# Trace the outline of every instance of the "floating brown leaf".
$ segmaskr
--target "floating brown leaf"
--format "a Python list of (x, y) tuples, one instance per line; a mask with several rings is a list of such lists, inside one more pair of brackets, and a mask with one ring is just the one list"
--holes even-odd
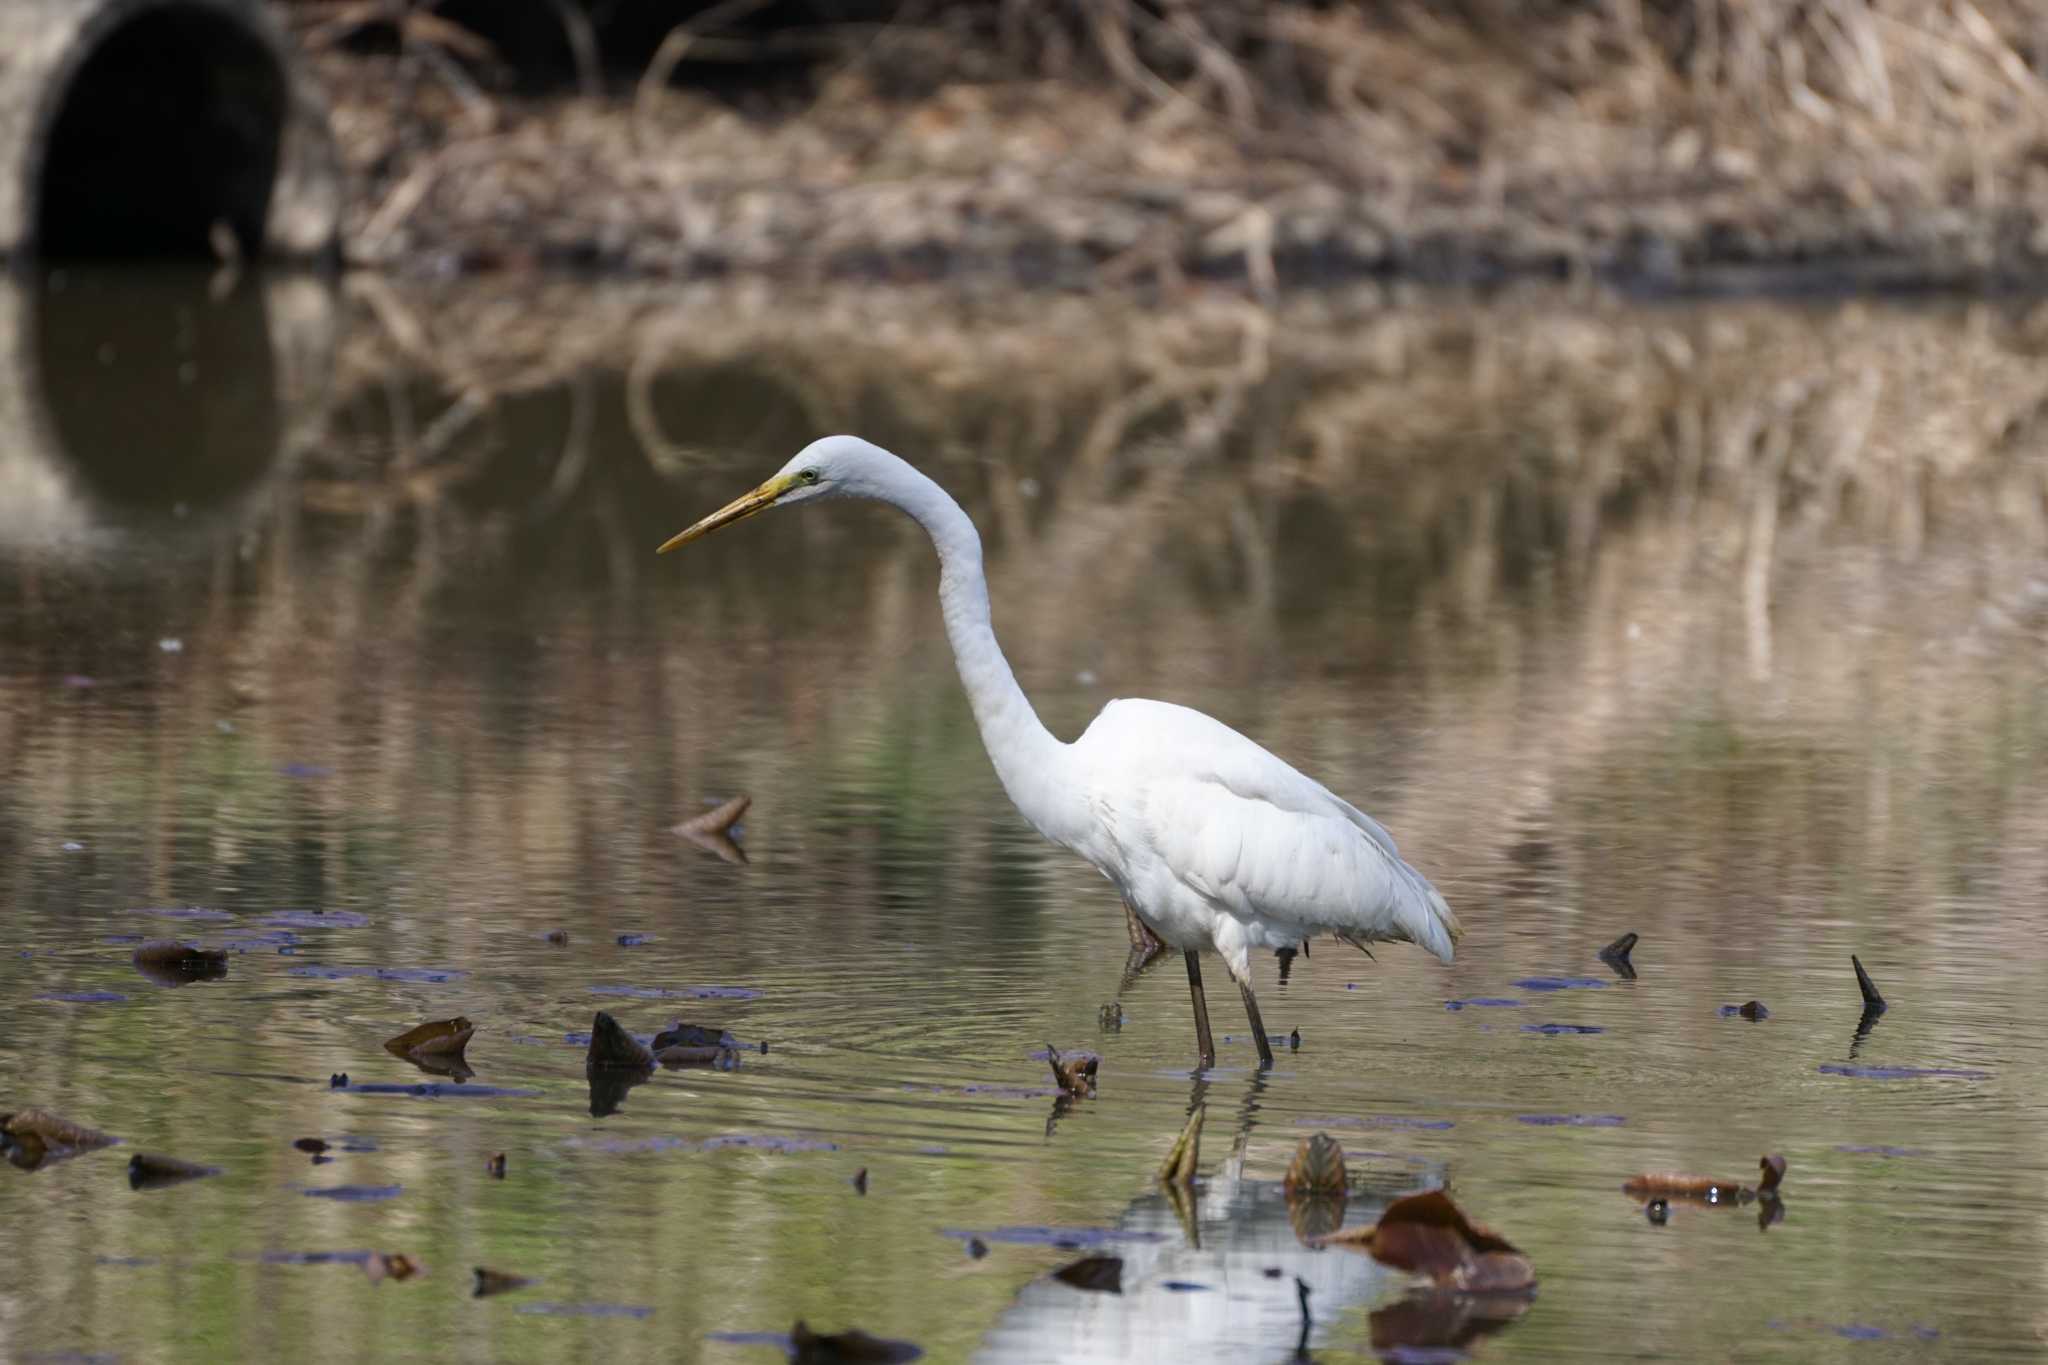
[(131, 1189), (139, 1190), (163, 1188), (191, 1180), (219, 1174), (220, 1167), (206, 1166), (158, 1154), (137, 1153), (129, 1159), (128, 1178)]
[(61, 1118), (46, 1111), (30, 1108), (0, 1115), (0, 1154), (20, 1169), (33, 1171), (49, 1161), (60, 1160), (81, 1152), (116, 1144), (119, 1139)]
[(506, 1174), (506, 1154), (501, 1152), (493, 1155), (487, 1159), (486, 1168), (488, 1176), (496, 1179), (503, 1180)]
[(1077, 1260), (1052, 1272), (1053, 1278), (1074, 1287), (1088, 1291), (1121, 1294), (1122, 1258), (1111, 1256), (1093, 1256)]
[(317, 1156), (329, 1150), (330, 1145), (324, 1140), (316, 1137), (296, 1139), (292, 1145), (296, 1149)]
[(1527, 1258), (1495, 1232), (1472, 1224), (1442, 1189), (1405, 1197), (1390, 1204), (1375, 1227), (1338, 1233), (1324, 1239), (1324, 1244), (1364, 1250), (1385, 1264), (1426, 1276), (1441, 1288), (1474, 1293), (1522, 1291), (1535, 1286), (1534, 1270)]
[(475, 1278), (473, 1297), (482, 1297), (509, 1292), (530, 1286), (533, 1282), (530, 1278), (483, 1267), (475, 1267), (473, 1271)]
[(822, 1334), (811, 1331), (803, 1320), (797, 1320), (790, 1333), (792, 1359), (802, 1365), (866, 1365), (870, 1363), (906, 1362), (918, 1359), (923, 1354), (922, 1349), (911, 1343), (879, 1338), (857, 1329), (835, 1334)]
[(865, 1196), (868, 1191), (868, 1171), (867, 1167), (861, 1167), (850, 1180), (858, 1195)]
[(556, 946), (566, 946), (570, 941), (567, 931), (558, 929), (550, 931), (543, 935), (545, 941)]
[(400, 1057), (443, 1057), (460, 1056), (475, 1031), (475, 1025), (465, 1017), (458, 1016), (450, 1019), (425, 1022), (384, 1042), (385, 1049)]
[(131, 962), (142, 975), (159, 985), (174, 987), (193, 981), (219, 978), (227, 975), (227, 953), (223, 950), (207, 950), (174, 940), (156, 940), (140, 944), (132, 954)]
[(588, 1066), (594, 1068), (650, 1071), (657, 1065), (653, 1052), (630, 1034), (608, 1013), (600, 1011), (595, 1014), (587, 1057)]
[(1302, 1140), (1285, 1174), (1282, 1188), (1289, 1196), (1342, 1194), (1347, 1188), (1347, 1174), (1341, 1145), (1325, 1133), (1319, 1132)]
[(1205, 1107), (1197, 1106), (1159, 1168), (1159, 1178), (1164, 1184), (1190, 1186), (1195, 1179), (1199, 1158), (1199, 1141), (1205, 1115)]
[(378, 1283), (387, 1278), (400, 1282), (410, 1279), (421, 1272), (422, 1266), (409, 1256), (401, 1253), (384, 1253), (373, 1251), (368, 1254), (364, 1262), (365, 1273), (372, 1283)]
[(669, 1028), (656, 1034), (649, 1045), (656, 1054), (670, 1047), (686, 1046), (715, 1048), (732, 1046), (733, 1040), (721, 1029), (673, 1021)]
[(1760, 1181), (1757, 1187), (1749, 1187), (1739, 1181), (1674, 1173), (1643, 1173), (1630, 1178), (1623, 1186), (1624, 1193), (1636, 1200), (1664, 1199), (1707, 1206), (1724, 1206), (1750, 1202), (1762, 1195), (1774, 1194), (1787, 1169), (1785, 1159), (1778, 1155), (1768, 1155), (1760, 1159)]
[(674, 832), (728, 862), (743, 863), (748, 862), (745, 852), (730, 836), (731, 828), (751, 806), (751, 797), (740, 794), (712, 810), (682, 822), (673, 827)]
[(661, 1066), (673, 1069), (688, 1067), (715, 1067), (729, 1070), (737, 1065), (738, 1055), (734, 1049), (712, 1045), (674, 1045), (659, 1049), (654, 1054), (655, 1059)]
[(1064, 1060), (1057, 1049), (1048, 1043), (1047, 1048), (1049, 1061), (1056, 1083), (1066, 1094), (1077, 1097), (1086, 1097), (1095, 1094), (1095, 1081), (1100, 1059), (1080, 1053)]

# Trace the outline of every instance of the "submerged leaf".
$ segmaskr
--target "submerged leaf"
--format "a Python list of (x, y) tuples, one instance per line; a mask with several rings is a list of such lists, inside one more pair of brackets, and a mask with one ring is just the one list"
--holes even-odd
[(1077, 1260), (1052, 1272), (1053, 1278), (1071, 1286), (1088, 1291), (1121, 1294), (1121, 1277), (1124, 1263), (1122, 1258), (1113, 1256), (1092, 1256)]
[(458, 1016), (450, 1019), (424, 1022), (384, 1042), (386, 1050), (403, 1058), (461, 1056), (476, 1027), (467, 1017)]
[(1347, 1173), (1341, 1144), (1325, 1133), (1319, 1132), (1302, 1140), (1285, 1174), (1283, 1188), (1290, 1198), (1300, 1195), (1341, 1194), (1347, 1189)]
[(600, 1011), (595, 1014), (587, 1056), (587, 1066), (594, 1068), (650, 1071), (657, 1065), (652, 1051), (626, 1031), (609, 1013)]
[(1526, 1295), (1493, 1294), (1479, 1295), (1423, 1290), (1369, 1314), (1372, 1351), (1387, 1359), (1401, 1359), (1404, 1352), (1413, 1352), (1416, 1359), (1433, 1359), (1448, 1351), (1462, 1357), (1474, 1340), (1503, 1329), (1528, 1311), (1532, 1300)]
[(1166, 1184), (1185, 1186), (1191, 1185), (1195, 1179), (1199, 1156), (1199, 1142), (1205, 1114), (1205, 1107), (1197, 1106), (1162, 1163), (1159, 1172), (1159, 1179)]
[(475, 1278), (473, 1297), (483, 1297), (514, 1291), (531, 1285), (534, 1281), (527, 1277), (476, 1266), (473, 1271)]
[(1100, 1058), (1086, 1054), (1078, 1054), (1065, 1058), (1049, 1043), (1046, 1050), (1056, 1083), (1066, 1094), (1077, 1097), (1086, 1097), (1095, 1094), (1095, 1081)]
[(1530, 1261), (1498, 1234), (1472, 1223), (1442, 1189), (1405, 1197), (1390, 1204), (1374, 1227), (1335, 1234), (1325, 1239), (1325, 1244), (1364, 1250), (1385, 1264), (1426, 1276), (1441, 1288), (1473, 1293), (1514, 1292), (1532, 1288), (1536, 1282)]
[(790, 1333), (791, 1358), (800, 1365), (868, 1365), (872, 1363), (906, 1362), (918, 1359), (923, 1355), (922, 1349), (911, 1343), (880, 1338), (856, 1329), (834, 1334), (822, 1334), (811, 1331), (803, 1320), (797, 1320)]
[(163, 1188), (191, 1180), (219, 1174), (222, 1168), (202, 1165), (158, 1154), (137, 1153), (131, 1157), (128, 1169), (128, 1179), (131, 1189), (139, 1190)]
[(174, 987), (198, 980), (218, 979), (227, 975), (227, 954), (225, 950), (206, 950), (176, 940), (152, 940), (141, 944), (133, 952), (131, 960), (138, 972), (159, 985)]

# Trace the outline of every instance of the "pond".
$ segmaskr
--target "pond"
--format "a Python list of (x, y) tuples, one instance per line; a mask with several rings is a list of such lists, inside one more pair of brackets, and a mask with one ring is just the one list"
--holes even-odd
[[(915, 1343), (933, 1360), (1292, 1360), (1303, 1329), (1311, 1359), (1985, 1360), (2042, 1350), (2048, 1049), (2036, 1024), (2048, 903), (2048, 573), (2042, 566), (2048, 398), (2032, 319), (1979, 306), (1737, 302), (1656, 309), (1567, 295), (1344, 297), (1263, 314), (1223, 299), (999, 301), (916, 289), (788, 298), (750, 286), (435, 285), (72, 273), (0, 292), (0, 1113), (36, 1105), (125, 1142), (0, 1177), (13, 1269), (0, 1289), (0, 1357), (23, 1360), (774, 1361), (795, 1321)], [(983, 756), (939, 629), (930, 546), (887, 510), (837, 506), (762, 518), (658, 560), (660, 540), (754, 484), (810, 437), (843, 428), (888, 442), (956, 492), (987, 537), (996, 628), (1046, 723), (1068, 738), (1118, 695), (1185, 701), (1236, 726), (1382, 819), (1467, 925), (1454, 966), (1402, 945), (1253, 960), (1266, 1024), (1292, 1044), (1263, 1075), (1219, 965), (1208, 976), (1220, 1064), (1198, 1074), (1183, 970), (1169, 960), (1125, 982), (1126, 930), (1113, 890), (1014, 815)], [(1346, 1150), (1350, 1226), (1438, 1185), (1532, 1260), (1540, 1289), (1513, 1304), (1430, 1299), (1363, 1254), (1305, 1244), (1278, 1183), (1301, 1140), (1325, 1131)], [(735, 1063), (593, 1089), (583, 1059), (598, 1010), (645, 1038), (678, 1020), (732, 1033)], [(1660, 1224), (1621, 1186), (1645, 1170), (1753, 1179), (1763, 1153), (1789, 1162), (1778, 1216), (1675, 1204)], [(387, 1053), (386, 1038), (455, 1015), (475, 1023), (458, 1076)], [(227, 952), (225, 973), (161, 984), (131, 962), (138, 943), (167, 937)], [(1193, 1108), (1206, 1112), (1195, 1206), (1181, 1216), (1154, 1175)], [(1057, 1097), (1045, 1046), (1100, 1054), (1094, 1098)], [(219, 1167), (211, 1177), (132, 1191), (137, 1151)], [(744, 794), (735, 848), (674, 827)], [(1121, 1257), (1120, 1293), (1049, 1277), (1084, 1256)], [(1852, 954), (1891, 1003), (1865, 1020)], [(1624, 932), (1641, 936), (1627, 973), (1597, 955)], [(532, 1281), (476, 1298), (474, 1266)]]

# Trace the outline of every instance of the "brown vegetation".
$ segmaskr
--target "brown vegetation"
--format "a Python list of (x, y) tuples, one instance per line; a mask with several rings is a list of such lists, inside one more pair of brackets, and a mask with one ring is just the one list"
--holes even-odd
[[(573, 3), (417, 8), (394, 30), (369, 6), (285, 5), (333, 95), (342, 148), (357, 184), (346, 236), (352, 259), (440, 270), (555, 263), (671, 274), (927, 275), (968, 270), (1076, 283), (1226, 274), (1266, 291), (1283, 280), (1365, 270), (1434, 278), (1597, 273), (1671, 288), (1757, 281), (1749, 267), (1789, 267), (1838, 282), (1957, 282), (2036, 273), (2048, 255), (2048, 84), (2037, 9), (2023, 0), (1830, 0), (1588, 0), (1244, 4), (1223, 0), (993, 0), (841, 6), (858, 21), (791, 26), (744, 1), (669, 9), (673, 30), (649, 32), (643, 7), (615, 6), (595, 25)], [(568, 25), (553, 92), (510, 26)], [(358, 41), (373, 29), (392, 43), (380, 55)]]

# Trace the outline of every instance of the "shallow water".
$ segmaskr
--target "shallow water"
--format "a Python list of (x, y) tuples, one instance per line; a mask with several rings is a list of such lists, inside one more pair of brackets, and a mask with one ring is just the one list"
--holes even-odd
[[(1123, 989), (1124, 923), (1105, 884), (1022, 826), (990, 774), (943, 650), (927, 547), (887, 513), (845, 508), (759, 520), (659, 562), (651, 546), (772, 469), (806, 435), (858, 425), (906, 445), (956, 376), (855, 377), (800, 403), (770, 385), (780, 352), (673, 361), (652, 389), (664, 429), (717, 435), (657, 459), (616, 369), (491, 394), (488, 420), (435, 445), (461, 400), (424, 358), (399, 359), (367, 312), (302, 281), (215, 301), (189, 281), (81, 277), (1, 295), (0, 564), (0, 1110), (37, 1104), (127, 1143), (0, 1180), (12, 1271), (0, 1285), (0, 1358), (770, 1361), (793, 1320), (918, 1342), (933, 1360), (1288, 1360), (1301, 1327), (1294, 1279), (1309, 1284), (1314, 1358), (1980, 1360), (2042, 1351), (2048, 1049), (2036, 1024), (2048, 874), (2048, 712), (2040, 683), (2048, 593), (2025, 516), (1927, 477), (1923, 518), (1808, 516), (1788, 485), (1774, 547), (1736, 473), (1672, 475), (1644, 431), (1579, 433), (1636, 474), (1586, 496), (1548, 418), (1521, 410), (1468, 346), (1417, 355), (1351, 385), (1470, 391), (1467, 439), (1442, 449), (1414, 434), (1421, 407), (1365, 417), (1336, 461), (1260, 435), (1262, 415), (1302, 399), (1281, 357), (1255, 385), (1223, 447), (1176, 465), (1173, 431), (1134, 431), (1103, 465), (933, 441), (928, 464), (988, 529), (997, 626), (1049, 725), (1068, 736), (1118, 694), (1187, 700), (1239, 726), (1381, 817), (1469, 927), (1455, 967), (1402, 947), (1255, 964), (1268, 1026), (1301, 1039), (1263, 1076), (1220, 968), (1208, 974), (1222, 1065), (1198, 1078), (1182, 968), (1168, 960)], [(1344, 1143), (1354, 1182), (1347, 1223), (1437, 1183), (1532, 1257), (1541, 1289), (1525, 1308), (1420, 1302), (1368, 1258), (1300, 1243), (1277, 1183), (1298, 1141), (1321, 1129)], [(664, 1072), (620, 1095), (592, 1095), (581, 1045), (600, 1008), (644, 1036), (680, 1017), (753, 1043), (736, 1069)], [(1658, 1227), (1619, 1188), (1644, 1169), (1751, 1178), (1761, 1152), (1789, 1158), (1783, 1221), (1682, 1206)], [(417, 1022), (460, 1014), (477, 1022), (467, 1082), (421, 1073), (379, 1045)], [(138, 936), (232, 948), (226, 977), (165, 989), (129, 965)], [(1184, 1224), (1151, 1178), (1193, 1104), (1207, 1106), (1198, 1207)], [(1826, 330), (1851, 323), (1751, 306), (1575, 326)], [(735, 792), (754, 798), (731, 863), (670, 830)], [(1879, 319), (1935, 355), (1984, 333), (1983, 319), (1928, 311)], [(221, 1166), (220, 1176), (136, 1193), (125, 1179), (135, 1149)], [(1099, 1096), (1056, 1100), (1044, 1045), (1101, 1053)], [(1730, 422), (1727, 378), (1702, 374), (1652, 405)], [(1125, 1258), (1120, 1295), (1070, 1288), (1047, 1272), (1099, 1253)], [(1893, 1002), (1861, 1037), (1853, 952)], [(533, 1278), (525, 1291), (471, 1299), (473, 1265)], [(365, 1251), (411, 1255), (425, 1275), (373, 1284)], [(1642, 934), (1627, 980), (1595, 956), (1624, 930)], [(2042, 449), (2021, 439), (2003, 455), (2039, 495)], [(1528, 323), (1475, 308), (1473, 328), (1532, 341)]]

